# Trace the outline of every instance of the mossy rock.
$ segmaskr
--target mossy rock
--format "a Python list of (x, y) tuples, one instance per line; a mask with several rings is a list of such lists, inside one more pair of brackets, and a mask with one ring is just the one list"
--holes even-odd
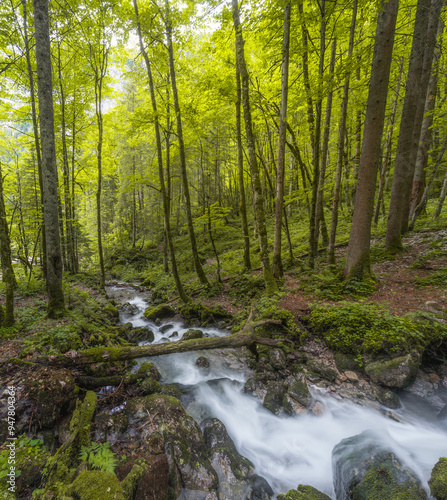
[(181, 393), (178, 387), (174, 384), (163, 384), (162, 383), (160, 392), (163, 394), (180, 399), (181, 395)]
[(147, 362), (143, 362), (139, 367), (137, 373), (138, 376), (149, 376), (155, 380), (158, 381), (161, 379), (161, 375), (154, 363)]
[(145, 310), (144, 315), (147, 320), (156, 321), (154, 320), (174, 317), (176, 313), (173, 307), (167, 304), (160, 304), (160, 305), (149, 307)]
[(428, 483), (430, 487), (430, 491), (432, 496), (437, 500), (447, 500), (447, 458), (443, 457), (436, 463), (432, 471), (431, 477)]
[(118, 320), (119, 318), (119, 312), (117, 308), (112, 304), (109, 302), (103, 309), (103, 310), (107, 317), (114, 320)]
[(127, 429), (129, 425), (129, 421), (124, 413), (118, 413), (111, 415), (104, 413), (97, 416), (95, 420), (95, 441), (110, 441), (112, 444), (119, 440), (122, 435)]
[(137, 343), (145, 341), (149, 342), (153, 342), (155, 337), (154, 338), (154, 333), (150, 328), (144, 327), (133, 328), (127, 335), (129, 341)]
[(37, 410), (37, 418), (42, 428), (51, 428), (61, 416), (68, 415), (74, 408), (76, 399), (75, 384), (73, 377), (70, 371), (64, 368), (53, 370), (48, 368), (43, 372), (37, 378), (30, 381), (30, 388), (29, 392), (30, 396), (35, 402)]
[(336, 370), (315, 360), (309, 360), (307, 363), (307, 367), (309, 371), (324, 379), (332, 382), (336, 379), (338, 374)]
[(277, 415), (282, 411), (284, 407), (284, 403), (285, 389), (282, 383), (273, 381), (268, 383), (267, 388), (267, 392), (264, 399), (263, 406), (267, 409), (273, 413)]
[(302, 405), (306, 407), (310, 404), (312, 397), (308, 388), (308, 386), (304, 375), (298, 375), (295, 381), (291, 383), (287, 391), (287, 394), (296, 401)]
[(199, 339), (204, 337), (204, 335), (202, 331), (197, 329), (193, 329), (186, 332), (185, 332), (182, 338), (182, 340), (190, 340)]
[(406, 355), (390, 359), (379, 360), (368, 363), (365, 367), (365, 372), (374, 382), (391, 389), (402, 389), (408, 386), (413, 381), (417, 374), (420, 364), (420, 356), (417, 352), (413, 352)]
[[(186, 412), (178, 399), (162, 394), (153, 394), (145, 397), (131, 399), (126, 406), (125, 411), (131, 423), (139, 424), (140, 421), (146, 421), (148, 417), (147, 412), (152, 416), (152, 421), (155, 428), (164, 438), (167, 452), (180, 472), (183, 485), (187, 490), (216, 491), (218, 484), (218, 478), (209, 461), (208, 452), (200, 427)], [(177, 488), (181, 490), (181, 484), (177, 484)]]
[(161, 392), (161, 386), (159, 382), (150, 377), (146, 377), (140, 384), (140, 387), (141, 391), (144, 395), (148, 395), (156, 393)]
[(356, 371), (360, 369), (360, 367), (354, 356), (339, 352), (334, 353), (334, 358), (337, 369), (341, 372), (348, 371)]
[(277, 500), (331, 500), (329, 496), (325, 494), (313, 487), (308, 485), (299, 485), (296, 490), (290, 490), (285, 494), (281, 494), (277, 496)]
[(218, 306), (211, 308), (204, 305), (200, 303), (186, 303), (179, 306), (179, 313), (187, 320), (198, 320), (202, 323), (208, 323), (231, 318), (231, 314), (226, 311), (225, 309), (220, 306)]
[(110, 473), (102, 471), (93, 470), (91, 471), (84, 471), (75, 479), (70, 488), (70, 493), (75, 500), (101, 500), (105, 499), (116, 500), (127, 500), (123, 493), (123, 489), (117, 477)]

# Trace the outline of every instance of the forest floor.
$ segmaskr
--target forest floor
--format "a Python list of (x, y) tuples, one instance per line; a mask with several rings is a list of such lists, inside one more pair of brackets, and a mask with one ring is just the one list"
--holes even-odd
[[(447, 251), (447, 229), (416, 233), (403, 239), (404, 251), (394, 256), (387, 255), (379, 249), (383, 246), (383, 240), (373, 240), (372, 270), (375, 280), (375, 291), (366, 297), (362, 297), (363, 301), (385, 306), (391, 313), (399, 316), (419, 311), (447, 310), (447, 285), (446, 281)], [(312, 293), (309, 289), (308, 276), (303, 277), (295, 266), (285, 272), (284, 283), (285, 296), (278, 305), (292, 312), (296, 318), (307, 315), (314, 304), (325, 304), (332, 305), (342, 300), (356, 301), (359, 297), (341, 296), (335, 300), (329, 295)], [(228, 287), (224, 287), (221, 294), (204, 302), (208, 305), (220, 305), (233, 313), (239, 312), (244, 308), (227, 296)], [(346, 246), (336, 250), (337, 261), (342, 262), (346, 252)], [(324, 276), (316, 273), (312, 279), (317, 289), (319, 278), (323, 280)], [(324, 272), (327, 266), (321, 260), (318, 264)]]

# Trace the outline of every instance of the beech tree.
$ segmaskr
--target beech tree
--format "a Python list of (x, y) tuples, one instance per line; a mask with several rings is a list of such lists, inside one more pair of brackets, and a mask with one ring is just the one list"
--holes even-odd
[(65, 310), (64, 297), (62, 287), (62, 260), (59, 230), (58, 205), (58, 197), (57, 193), (58, 179), (56, 161), (54, 126), (51, 55), (49, 31), (48, 0), (34, 0), (34, 13), (38, 91), (40, 131), (42, 152), (42, 179), (44, 216), (46, 243), (46, 261), (47, 267), (46, 278), (48, 297), (48, 317), (55, 318), (61, 316)]

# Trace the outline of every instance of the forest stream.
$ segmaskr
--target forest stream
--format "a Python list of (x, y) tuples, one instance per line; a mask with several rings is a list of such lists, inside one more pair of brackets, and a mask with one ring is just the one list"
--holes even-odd
[[(162, 375), (162, 383), (176, 384), (182, 391), (181, 401), (187, 412), (200, 424), (207, 418), (214, 417), (223, 422), (239, 453), (249, 459), (253, 463), (256, 473), (267, 480), (275, 494), (284, 493), (300, 484), (309, 484), (335, 499), (332, 469), (332, 450), (341, 440), (368, 430), (373, 431), (400, 460), (420, 478), (424, 487), (429, 495), (427, 482), (434, 465), (447, 449), (447, 415), (445, 411), (440, 413), (422, 399), (405, 392), (399, 395), (402, 405), (400, 409), (393, 411), (393, 419), (384, 407), (379, 411), (346, 401), (340, 401), (326, 390), (315, 387), (310, 388), (313, 399), (320, 402), (321, 410), (318, 416), (309, 413), (292, 417), (275, 415), (264, 407), (261, 401), (252, 395), (244, 393), (244, 385), (252, 370), (231, 350), (209, 351), (205, 353), (210, 367), (206, 369), (196, 366), (196, 359), (203, 354), (198, 352), (175, 354), (140, 360), (154, 362)], [(146, 320), (143, 314), (149, 304), (148, 299), (129, 287), (108, 286), (107, 293), (122, 303), (123, 299), (137, 308), (131, 312), (120, 310), (120, 320), (123, 324), (129, 322), (135, 327), (149, 327), (154, 333), (154, 343), (180, 340), (188, 329), (177, 323), (169, 322), (172, 326), (163, 328), (153, 322)], [(207, 336), (225, 336), (230, 332), (212, 328), (201, 328)], [(447, 400), (446, 390), (441, 388), (439, 394), (443, 401)]]

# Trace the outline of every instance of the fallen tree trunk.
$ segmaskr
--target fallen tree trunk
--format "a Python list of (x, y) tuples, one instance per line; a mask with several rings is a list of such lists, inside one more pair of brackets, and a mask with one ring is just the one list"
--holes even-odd
[(257, 326), (272, 325), (281, 325), (281, 321), (269, 319), (251, 323), (238, 333), (223, 337), (212, 337), (159, 344), (152, 345), (121, 347), (97, 347), (79, 351), (71, 351), (62, 355), (40, 356), (29, 359), (28, 362), (50, 366), (60, 366), (71, 367), (102, 362), (119, 361), (177, 353), (211, 349), (247, 347), (253, 349), (258, 344), (274, 347), (280, 343), (291, 342), (282, 338), (278, 340), (260, 337), (252, 332)]

